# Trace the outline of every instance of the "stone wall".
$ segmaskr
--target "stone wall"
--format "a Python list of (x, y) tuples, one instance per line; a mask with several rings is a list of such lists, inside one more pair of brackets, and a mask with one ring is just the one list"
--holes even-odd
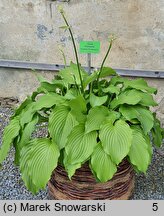
[[(67, 3), (66, 1), (62, 1), (42, 0), (0, 0), (0, 58), (5, 59), (27, 60), (28, 61), (52, 63), (63, 63), (58, 47), (62, 46), (66, 54), (68, 61), (75, 58), (72, 52), (72, 45), (70, 39), (69, 34), (58, 28), (63, 25), (63, 21), (57, 9), (58, 4), (62, 4), (66, 12), (68, 18), (73, 28), (77, 44), (81, 40), (101, 40), (101, 54), (93, 56), (93, 66), (99, 66), (103, 56), (107, 48), (109, 34), (114, 33), (117, 37), (108, 62), (114, 67), (119, 68), (163, 70), (164, 66), (163, 57), (164, 59), (164, 47), (163, 43), (164, 39), (164, 0), (146, 0), (148, 1), (139, 0), (71, 0)], [(81, 61), (84, 65), (86, 61), (86, 55), (81, 55)]]

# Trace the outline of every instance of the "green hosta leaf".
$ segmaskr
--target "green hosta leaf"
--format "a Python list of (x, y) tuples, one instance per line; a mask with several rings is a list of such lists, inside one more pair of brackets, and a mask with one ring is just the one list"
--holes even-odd
[(29, 166), (30, 156), (32, 151), (33, 143), (34, 142), (29, 142), (25, 149), (24, 147), (23, 150), (21, 152), (21, 158), (23, 158), (23, 160), (21, 160), (20, 166), (21, 174), (22, 174), (21, 176), (24, 182), (26, 187), (34, 194), (36, 194), (39, 190), (40, 188), (33, 183), (30, 173), (31, 171)]
[(90, 75), (85, 77), (84, 81), (83, 82), (84, 88), (86, 88), (89, 84), (97, 79), (97, 72), (94, 72)]
[[(83, 81), (84, 85), (84, 88), (86, 88), (88, 84), (89, 84), (97, 79), (99, 71), (98, 69), (98, 71), (94, 71), (91, 75), (87, 76), (84, 78), (84, 83)], [(100, 75), (100, 78), (103, 78), (109, 76), (113, 76), (117, 74), (116, 71), (109, 67), (103, 67), (102, 72)]]
[(69, 179), (71, 179), (71, 178), (75, 173), (77, 168), (78, 170), (81, 166), (81, 163), (76, 163), (78, 164), (68, 164), (70, 165), (65, 164), (65, 168), (68, 174)]
[(15, 156), (15, 161), (16, 165), (19, 165), (20, 153), (21, 149), (28, 143), (31, 138), (31, 135), (34, 130), (35, 130), (35, 126), (38, 122), (39, 119), (37, 115), (35, 115), (32, 120), (32, 121), (27, 124), (24, 128), (22, 132), (21, 136), (18, 142), (16, 142), (14, 148), (15, 146), (16, 151)]
[(52, 80), (52, 83), (43, 80), (40, 84), (40, 85), (37, 89), (37, 90), (33, 92), (31, 97), (34, 102), (35, 100), (37, 95), (41, 94), (56, 93), (57, 93), (62, 90), (65, 86), (64, 87), (64, 82), (61, 80)]
[(18, 135), (20, 130), (20, 126), (19, 117), (16, 117), (10, 121), (9, 125), (5, 127), (3, 134), (2, 143), (2, 145), (0, 149), (0, 165), (6, 157), (11, 145), (13, 141)]
[(120, 118), (120, 113), (115, 111), (110, 111), (107, 118), (106, 119), (106, 123), (111, 122), (112, 122), (112, 124), (118, 119)]
[(134, 126), (132, 128), (133, 134), (132, 132), (133, 137), (132, 140), (132, 144), (129, 152), (128, 155), (130, 159), (130, 162), (137, 167), (138, 170), (145, 173), (151, 160), (150, 159), (151, 156), (149, 152), (150, 149), (149, 148), (147, 142), (144, 138), (142, 132), (142, 130), (138, 128), (140, 127)]
[(152, 114), (149, 110), (145, 108), (140, 105), (131, 106), (127, 105), (124, 105), (119, 108), (121, 109), (119, 109), (122, 114), (127, 120), (138, 119), (140, 122), (145, 134), (146, 134), (150, 131), (153, 126), (154, 122), (154, 119)]
[(49, 108), (55, 105), (60, 104), (64, 104), (65, 102), (65, 98), (55, 93), (50, 93), (45, 95), (39, 97), (39, 98), (36, 102), (32, 102), (34, 103), (28, 105), (21, 114), (20, 117), (21, 126), (24, 127), (24, 125), (32, 120), (34, 114), (38, 111), (44, 108)]
[(79, 124), (78, 123), (76, 120), (69, 107), (63, 106), (56, 106), (53, 110), (49, 118), (49, 124), (48, 129), (53, 141), (58, 145), (60, 149), (64, 148), (67, 141), (67, 138), (70, 133), (75, 125)]
[(31, 98), (33, 103), (35, 101), (36, 97), (40, 94), (44, 94), (44, 92), (42, 88), (41, 90), (39, 86), (38, 89), (32, 93)]
[(47, 81), (45, 78), (45, 76), (44, 78), (41, 74), (37, 73), (35, 69), (32, 69), (33, 75), (35, 75), (35, 76), (40, 83), (44, 82), (48, 82)]
[(123, 83), (127, 81), (127, 79), (120, 76), (115, 76), (111, 78), (110, 83), (111, 84), (115, 86), (115, 85)]
[(112, 109), (116, 108), (120, 105), (123, 104), (127, 104), (134, 105), (139, 103), (139, 100), (140, 102), (142, 98), (141, 97), (140, 93), (136, 92), (136, 90), (128, 90), (122, 93), (116, 98), (111, 102), (110, 106)]
[(143, 92), (139, 90), (135, 90), (134, 88), (133, 93), (140, 96), (141, 98), (141, 99), (138, 103), (144, 106), (156, 106), (157, 104), (154, 100), (152, 95), (148, 94), (150, 93)]
[(24, 127), (24, 125), (32, 120), (33, 116), (35, 113), (36, 112), (33, 108), (33, 106), (35, 102), (31, 103), (33, 104), (28, 104), (25, 108), (20, 115), (20, 123), (22, 127), (23, 129)]
[(44, 108), (49, 108), (55, 105), (59, 104), (63, 104), (65, 101), (64, 97), (61, 96), (55, 93), (50, 93), (39, 97), (37, 101), (35, 103), (33, 107), (34, 110), (36, 111), (40, 110)]
[[(71, 62), (69, 67), (67, 67), (63, 69), (59, 72), (59, 75), (64, 79), (62, 80), (66, 83), (64, 84), (76, 84), (76, 82), (79, 86), (81, 84), (79, 74), (77, 65), (72, 62)], [(80, 70), (83, 78), (87, 76), (88, 76), (87, 72), (85, 72), (80, 66)]]
[(38, 123), (39, 119), (38, 115), (35, 115), (32, 120), (32, 121), (27, 124), (23, 130), (22, 133), (19, 144), (20, 149), (21, 148), (28, 143), (31, 138), (31, 136), (33, 132), (35, 129), (36, 124)]
[(13, 118), (21, 113), (22, 111), (25, 107), (33, 102), (31, 98), (31, 97), (28, 96), (21, 104), (15, 111), (14, 115), (11, 117)]
[(65, 85), (68, 86), (68, 84), (76, 84), (76, 82), (79, 86), (80, 82), (80, 79), (78, 78), (76, 78), (76, 81), (73, 75), (74, 74), (70, 72), (72, 71), (70, 67), (67, 67), (65, 68), (61, 70), (60, 70), (59, 74), (63, 80)]
[(20, 149), (18, 145), (18, 142), (20, 141), (16, 141), (20, 139), (20, 137), (16, 137), (13, 142), (13, 145), (15, 149), (15, 155), (14, 162), (16, 166), (19, 166), (20, 154)]
[(86, 121), (86, 115), (85, 115), (87, 111), (86, 102), (82, 95), (77, 96), (76, 98), (69, 101), (68, 104), (71, 108), (72, 115), (73, 114), (76, 118), (76, 120), (80, 123), (82, 123)]
[(160, 125), (160, 121), (157, 119), (155, 115), (154, 116), (154, 124), (151, 132), (152, 132), (153, 139), (153, 143), (158, 147), (160, 147), (162, 143), (162, 138), (163, 140), (162, 133), (163, 131)]
[(38, 81), (41, 83), (48, 82), (46, 78), (39, 74), (37, 74)]
[[(141, 122), (137, 119), (131, 119), (130, 122), (134, 125), (139, 125), (140, 123)], [(126, 118), (125, 117), (125, 119), (126, 119)]]
[(122, 160), (128, 153), (130, 149), (132, 138), (132, 133), (131, 129), (128, 124), (125, 121), (121, 120), (117, 120), (113, 126), (112, 122), (109, 122), (101, 126), (100, 130), (100, 134), (99, 136), (102, 143), (103, 148), (106, 153), (110, 155), (111, 158), (114, 163), (119, 164)]
[(117, 86), (115, 86), (111, 84), (111, 86), (110, 84), (107, 88), (103, 88), (102, 91), (105, 93), (109, 93), (118, 95), (120, 91), (120, 88)]
[(102, 97), (96, 96), (95, 95), (91, 93), (90, 96), (90, 103), (92, 107), (101, 106), (102, 105), (107, 101), (108, 97), (107, 95)]
[(150, 159), (149, 163), (150, 165), (153, 153), (152, 142), (151, 144), (150, 136), (149, 135), (145, 135), (142, 130), (142, 134), (146, 142), (148, 151), (149, 153)]
[(147, 93), (144, 93), (140, 91), (140, 95), (142, 99), (140, 100), (139, 104), (143, 105), (144, 106), (157, 106), (158, 104), (154, 101), (153, 96)]
[(94, 150), (93, 154), (91, 156), (91, 167), (99, 180), (102, 182), (105, 182), (111, 179), (116, 172), (117, 170), (116, 164), (114, 164), (110, 157), (103, 149), (101, 143), (98, 143), (95, 149)]
[(109, 110), (106, 107), (102, 106), (97, 107), (99, 106), (91, 108), (88, 114), (86, 123), (85, 128), (85, 132), (87, 133), (95, 130), (99, 130), (102, 123), (108, 115), (109, 114)]
[(124, 89), (128, 89), (130, 88), (139, 90), (150, 93), (155, 93), (155, 94), (157, 93), (157, 89), (152, 87), (149, 87), (146, 81), (143, 79), (142, 78), (133, 80), (129, 80), (125, 78), (118, 76), (114, 77), (113, 77), (110, 82), (111, 84), (116, 85), (122, 83), (124, 85)]
[(143, 92), (138, 90), (132, 89), (133, 90), (128, 90), (122, 93), (116, 98), (111, 102), (111, 107), (112, 109), (116, 108), (120, 105), (122, 104), (126, 104), (133, 105), (140, 104), (144, 106), (156, 106), (157, 104), (154, 100), (152, 96), (152, 95)]
[(72, 110), (77, 110), (78, 111), (79, 110), (84, 113), (87, 111), (86, 104), (86, 102), (82, 95), (78, 95), (75, 99), (70, 100), (69, 103), (68, 103)]
[(50, 178), (53, 170), (56, 168), (59, 156), (60, 155), (59, 150), (56, 144), (48, 139), (44, 138), (40, 139), (36, 139), (33, 149), (31, 153), (29, 165), (31, 170), (31, 176), (33, 180), (34, 184), (43, 189)]
[[(40, 81), (40, 85), (37, 89), (37, 90), (33, 92), (31, 97), (34, 102), (35, 100), (37, 95), (45, 93), (46, 94), (50, 93), (51, 92), (58, 93), (62, 88), (63, 90), (64, 84), (65, 83), (54, 83), (54, 80), (52, 83), (47, 81), (48, 80), (43, 79), (45, 78), (41, 76), (41, 79), (38, 81)], [(56, 81), (58, 81), (57, 79)]]
[(51, 79), (52, 84), (54, 84), (59, 88), (67, 87), (64, 85), (64, 81), (63, 80), (59, 80), (55, 77), (52, 81)]
[(41, 93), (41, 91), (45, 93), (54, 92), (55, 94), (57, 86), (54, 84), (47, 82), (42, 82), (40, 86), (37, 90), (38, 91), (40, 91)]
[(78, 95), (77, 90), (72, 88), (73, 89), (69, 89), (65, 95), (64, 98), (68, 99), (69, 100), (75, 99)]
[(126, 80), (126, 82), (124, 82), (124, 87), (127, 88), (133, 88), (138, 90), (145, 91), (149, 93), (157, 93), (157, 89), (152, 87), (149, 87), (147, 83), (144, 79), (140, 78), (141, 79), (130, 80)]
[(68, 137), (68, 140), (65, 149), (66, 153), (68, 157), (67, 162), (68, 160), (68, 164), (77, 164), (82, 163), (87, 159), (89, 158), (93, 151), (93, 150), (97, 143), (96, 139), (97, 137), (97, 133), (94, 131), (86, 134), (85, 132), (85, 128), (84, 124), (80, 124), (76, 126), (75, 126), (72, 131)]
[[(117, 75), (116, 71), (113, 69), (109, 67), (103, 67), (101, 72), (100, 77), (101, 78), (109, 76), (113, 76)], [(98, 70), (97, 73), (98, 74), (100, 70)]]
[[(41, 139), (36, 139), (32, 140), (29, 144), (31, 145), (31, 149), (30, 151), (28, 145), (26, 146), (22, 149), (20, 165), (22, 173), (24, 177), (23, 181), (27, 182), (28, 182), (28, 178), (32, 179), (32, 183), (37, 187), (35, 188), (41, 189), (45, 187), (47, 183), (51, 176), (53, 170), (56, 168), (59, 156), (59, 150), (56, 144), (48, 139), (46, 138), (39, 138)], [(28, 164), (28, 167), (25, 166), (25, 164)], [(26, 180), (26, 176), (27, 174), (27, 181)], [(25, 173), (26, 175), (24, 175), (24, 171)], [(27, 183), (25, 184), (28, 185)]]

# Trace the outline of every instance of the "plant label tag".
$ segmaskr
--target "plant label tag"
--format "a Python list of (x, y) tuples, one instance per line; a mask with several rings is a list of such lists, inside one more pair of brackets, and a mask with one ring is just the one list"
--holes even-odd
[(80, 41), (80, 53), (83, 54), (96, 54), (100, 52), (100, 41)]

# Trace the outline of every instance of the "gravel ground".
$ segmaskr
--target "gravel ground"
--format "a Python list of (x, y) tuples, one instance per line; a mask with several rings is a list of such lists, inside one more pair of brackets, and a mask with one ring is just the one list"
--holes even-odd
[[(154, 149), (154, 155), (150, 166), (146, 175), (141, 174), (137, 174), (136, 177), (135, 188), (134, 193), (132, 199), (137, 200), (164, 200), (164, 145), (160, 150)], [(19, 169), (13, 165), (13, 161), (14, 151), (12, 148), (9, 155), (5, 161), (4, 160), (3, 166), (0, 171), (0, 200), (17, 200), (15, 199), (22, 200), (40, 200), (49, 199), (47, 189), (42, 191), (35, 196), (30, 193), (26, 189), (19, 173)], [(3, 129), (7, 124), (12, 113), (12, 111), (10, 108), (6, 108), (0, 107), (0, 144), (2, 136)], [(42, 136), (45, 132), (42, 130), (37, 131), (37, 136)]]

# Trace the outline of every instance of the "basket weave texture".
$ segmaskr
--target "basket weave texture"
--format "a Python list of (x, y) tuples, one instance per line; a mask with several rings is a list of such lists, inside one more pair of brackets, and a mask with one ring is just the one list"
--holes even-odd
[(96, 182), (96, 181), (87, 163), (86, 163), (79, 169), (77, 169), (74, 175), (70, 181), (66, 172), (62, 166), (58, 165), (52, 174), (51, 178), (48, 184), (49, 190), (49, 194), (51, 199), (60, 200), (126, 200), (130, 198), (132, 194), (134, 187), (134, 172), (131, 166), (127, 160), (124, 160), (118, 167), (117, 173), (113, 177), (110, 181), (104, 183)]

